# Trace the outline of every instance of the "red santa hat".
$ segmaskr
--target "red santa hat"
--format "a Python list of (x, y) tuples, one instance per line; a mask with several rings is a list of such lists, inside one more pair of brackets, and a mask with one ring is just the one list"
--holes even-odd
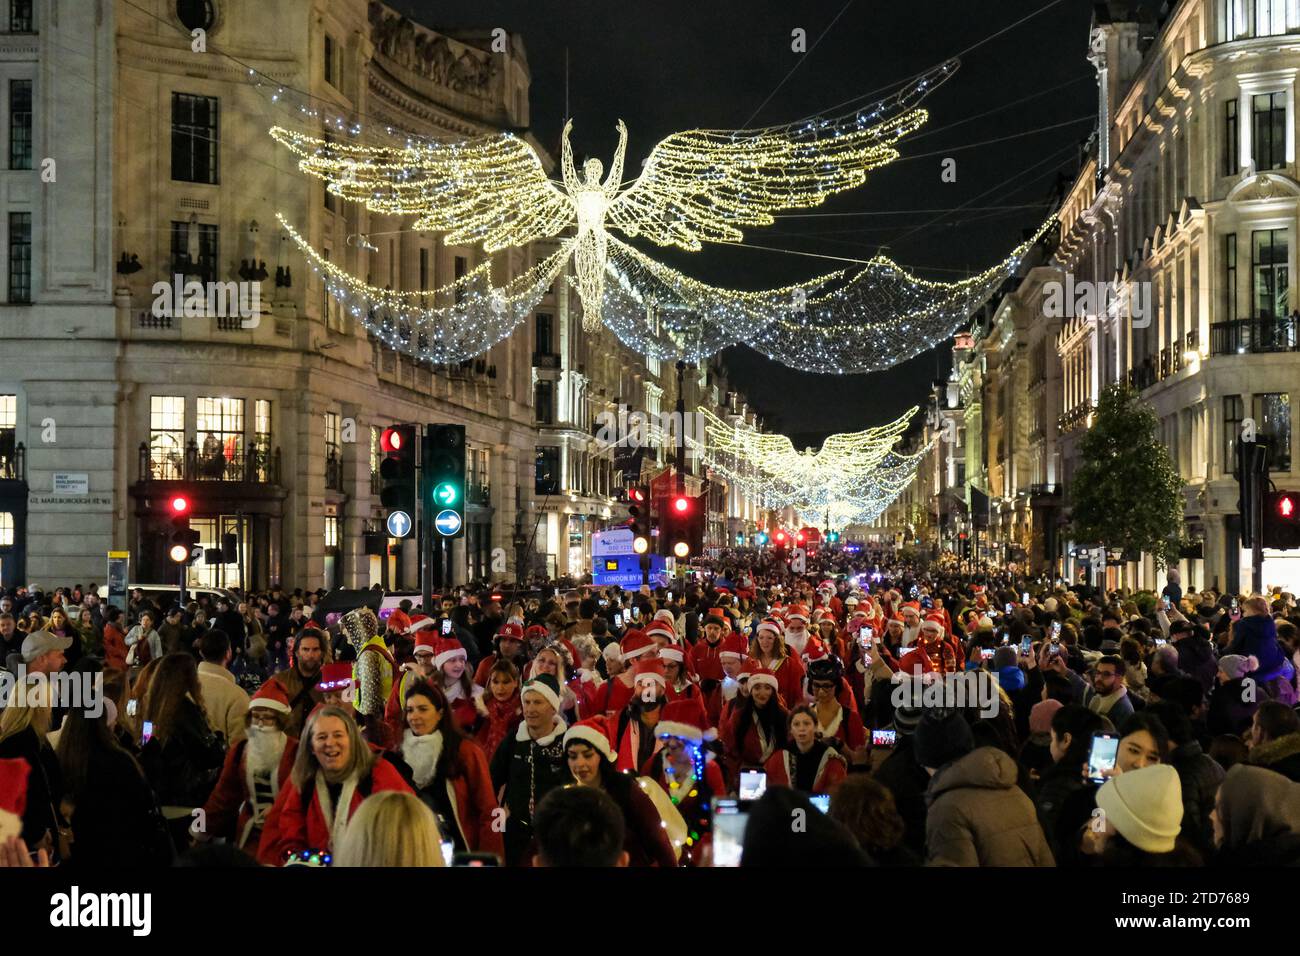
[(719, 658), (741, 660), (747, 656), (747, 644), (742, 634), (738, 632), (730, 632), (722, 641), (720, 645)]
[(549, 631), (543, 625), (535, 624), (528, 627), (524, 633), (525, 638), (531, 641), (535, 639), (544, 641), (549, 639)]
[(435, 648), (434, 664), (435, 668), (441, 668), (443, 664), (456, 658), (467, 659), (467, 653), (459, 640), (455, 638), (449, 637), (438, 642)]
[(278, 681), (272, 680), (262, 684), (250, 700), (250, 709), (260, 707), (286, 714), (291, 710), (287, 694), (283, 687)]
[(422, 615), (412, 619), (412, 624), (406, 633), (416, 633), (430, 628), (438, 622), (432, 617)]
[(943, 632), (945, 628), (944, 622), (942, 617), (936, 614), (932, 614), (927, 616), (921, 626), (921, 630)]
[(414, 654), (427, 653), (436, 655), (438, 639), (436, 635), (426, 632), (418, 632), (413, 651)]
[(653, 639), (640, 630), (630, 630), (620, 643), (620, 647), (624, 664), (638, 657), (650, 653), (657, 653), (658, 646)]
[(804, 661), (809, 663), (829, 657), (828, 651), (824, 644), (820, 641), (810, 640), (803, 655)]
[(653, 618), (654, 621), (666, 621), (670, 627), (674, 627), (676, 619), (674, 613), (665, 607), (664, 609), (657, 610)]
[(660, 649), (659, 654), (659, 658), (666, 661), (674, 661), (680, 663), (685, 662), (685, 654), (681, 647), (675, 645), (671, 645)]
[(776, 693), (779, 689), (778, 680), (774, 672), (767, 668), (760, 665), (755, 667), (749, 675), (749, 686), (751, 689), (758, 684), (768, 684)]
[(778, 621), (768, 618), (760, 622), (755, 633), (760, 634), (764, 632), (769, 632), (779, 637), (784, 633)]
[(912, 600), (901, 605), (900, 614), (905, 611), (910, 610), (914, 611), (919, 617), (921, 612), (920, 603)]
[(791, 606), (785, 616), (787, 621), (791, 622), (797, 620), (799, 620), (806, 624), (809, 622), (809, 613), (807, 607), (801, 604), (797, 604)]
[(738, 679), (747, 679), (753, 675), (756, 671), (763, 669), (759, 661), (752, 657), (746, 657), (742, 663), (741, 667), (738, 673)]
[(653, 640), (657, 636), (665, 638), (671, 643), (676, 643), (677, 637), (675, 630), (672, 626), (659, 620), (655, 620), (645, 628), (644, 634)]
[(857, 617), (868, 618), (871, 616), (869, 612), (865, 610), (861, 609), (855, 609), (850, 616), (855, 618)]
[(22, 820), (26, 807), (27, 783), (31, 768), (27, 761), (21, 758), (0, 760), (0, 843), (21, 835), (22, 829)]
[(322, 693), (347, 689), (352, 686), (353, 680), (352, 664), (348, 662), (332, 662), (322, 666), (321, 675), (317, 687)]
[(563, 743), (566, 750), (569, 743), (576, 740), (586, 743), (596, 750), (609, 762), (614, 762), (616, 757), (605, 716), (601, 714), (579, 721), (564, 733)]
[(656, 682), (662, 687), (666, 687), (666, 676), (663, 661), (657, 657), (647, 658), (637, 661), (633, 668), (633, 686), (649, 682)]
[(706, 740), (712, 739), (717, 736), (708, 726), (708, 718), (702, 703), (698, 698), (688, 697), (672, 701), (665, 705), (655, 731), (658, 736), (674, 736), (698, 745)]

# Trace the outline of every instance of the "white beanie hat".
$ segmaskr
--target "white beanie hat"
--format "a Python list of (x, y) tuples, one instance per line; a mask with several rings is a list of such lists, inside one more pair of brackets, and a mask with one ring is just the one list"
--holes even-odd
[(1169, 764), (1158, 764), (1114, 776), (1103, 785), (1096, 795), (1096, 804), (1106, 815), (1107, 822), (1127, 840), (1142, 851), (1158, 854), (1174, 851), (1184, 813), (1180, 780), (1176, 770)]

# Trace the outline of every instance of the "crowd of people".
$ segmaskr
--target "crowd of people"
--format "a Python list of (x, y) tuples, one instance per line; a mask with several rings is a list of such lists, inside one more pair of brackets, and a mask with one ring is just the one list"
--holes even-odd
[[(1182, 588), (1174, 571), (1162, 592), (1121, 593), (988, 569), (964, 573), (949, 562), (914, 568), (885, 553), (852, 555), (839, 549), (810, 556), (807, 573), (794, 574), (769, 551), (724, 552), (660, 587), (460, 588), (427, 607), (381, 605), (379, 591), (341, 609), (322, 592), (282, 590), (161, 607), (140, 589), (119, 609), (95, 588), (21, 588), (0, 597), (0, 687), (0, 866), (322, 865), (693, 866), (726, 865), (1235, 866), (1300, 863), (1300, 719), (1296, 716), (1300, 613), (1291, 594), (1236, 595)], [(975, 677), (988, 699), (957, 699), (927, 692)], [(75, 683), (98, 688), (97, 704), (65, 699)]]

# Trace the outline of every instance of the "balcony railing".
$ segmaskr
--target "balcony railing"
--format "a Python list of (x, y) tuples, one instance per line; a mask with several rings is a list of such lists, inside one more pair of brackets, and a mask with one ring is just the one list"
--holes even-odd
[(15, 443), (15, 430), (11, 428), (0, 429), (0, 480), (25, 480), (25, 445), (21, 443)]
[(561, 358), (558, 354), (546, 353), (540, 353), (534, 352), (532, 358), (532, 365), (537, 368), (558, 369), (561, 367)]
[(1085, 424), (1088, 416), (1093, 410), (1092, 403), (1086, 401), (1077, 405), (1059, 417), (1058, 422), (1058, 430), (1063, 433), (1073, 430)]
[(1141, 365), (1129, 370), (1127, 374), (1128, 385), (1136, 391), (1141, 391), (1153, 385), (1158, 381), (1157, 368), (1151, 357), (1147, 356)]
[(466, 498), (468, 503), (473, 505), (484, 506), (490, 505), (490, 485), (486, 483), (477, 483), (472, 481), (467, 483), (466, 488)]
[(240, 454), (227, 457), (223, 451), (201, 455), (196, 441), (191, 439), (182, 453), (157, 449), (152, 451), (146, 442), (140, 443), (138, 467), (139, 480), (218, 481), (279, 485), (281, 454), (279, 448), (267, 449), (255, 446)]
[(1218, 355), (1299, 351), (1300, 347), (1300, 314), (1294, 314), (1288, 317), (1276, 318), (1268, 316), (1215, 323), (1211, 324), (1211, 354)]
[(325, 484), (326, 490), (335, 491), (342, 491), (342, 464), (338, 453), (334, 451), (329, 451), (326, 456), (325, 465)]

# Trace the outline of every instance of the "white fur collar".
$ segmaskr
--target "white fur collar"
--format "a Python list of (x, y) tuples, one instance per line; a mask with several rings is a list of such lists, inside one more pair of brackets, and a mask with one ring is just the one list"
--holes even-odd
[[(564, 720), (556, 716), (554, 728), (549, 734), (534, 741), (540, 746), (548, 746), (565, 733), (567, 726)], [(530, 738), (526, 722), (521, 721), (516, 734), (517, 742), (528, 742)]]

